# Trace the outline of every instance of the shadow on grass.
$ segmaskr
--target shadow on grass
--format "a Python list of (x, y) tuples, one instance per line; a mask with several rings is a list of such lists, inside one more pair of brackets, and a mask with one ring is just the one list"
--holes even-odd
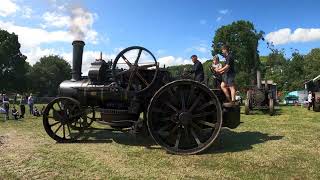
[(112, 130), (111, 128), (110, 130), (95, 128), (89, 128), (89, 129), (85, 131), (83, 135), (81, 136), (81, 140), (79, 140), (75, 143), (112, 143), (113, 141), (117, 143), (126, 145), (135, 146), (143, 146), (150, 149), (159, 149), (151, 146), (156, 145), (156, 144), (150, 136), (137, 135), (133, 135), (133, 134), (127, 131)]
[[(269, 115), (269, 110), (261, 109), (262, 110), (256, 109), (255, 110), (251, 110), (249, 114), (249, 116), (252, 115)], [(279, 107), (277, 107), (277, 108), (272, 116), (278, 116), (283, 114), (283, 110)], [(241, 114), (246, 114), (243, 112), (241, 112)]]
[(205, 154), (218, 153), (237, 152), (249, 150), (253, 148), (253, 145), (264, 143), (268, 141), (280, 140), (285, 136), (273, 136), (266, 133), (256, 132), (247, 131), (243, 132), (235, 132), (228, 129), (223, 129), (219, 137), (213, 145), (205, 153), (204, 151)]
[[(228, 129), (222, 129), (221, 133), (216, 141), (209, 149), (201, 154), (212, 154), (233, 152), (237, 152), (244, 151), (252, 149), (254, 145), (264, 143), (268, 141), (280, 140), (284, 136), (273, 136), (266, 133), (246, 131), (244, 132), (235, 132)], [(103, 129), (89, 128), (84, 134), (80, 140), (75, 143), (110, 143), (115, 142), (119, 144), (127, 145), (132, 146), (142, 146), (148, 149), (161, 149), (161, 147), (157, 146), (153, 139), (149, 136), (134, 135), (128, 132), (122, 132), (114, 130), (107, 130)]]

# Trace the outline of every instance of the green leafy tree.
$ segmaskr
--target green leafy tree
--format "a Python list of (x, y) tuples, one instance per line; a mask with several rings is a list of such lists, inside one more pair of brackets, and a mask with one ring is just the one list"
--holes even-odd
[(226, 25), (221, 27), (217, 30), (213, 39), (213, 43), (212, 48), (213, 46), (212, 54), (222, 54), (221, 49), (221, 45), (226, 44), (230, 46), (232, 53), (236, 60), (235, 67), (236, 65), (236, 70), (239, 76), (236, 78), (236, 82), (239, 87), (244, 87), (248, 85), (251, 81), (253, 76), (260, 65), (260, 63), (257, 49), (259, 40), (263, 39), (264, 32), (256, 30), (254, 26), (251, 22), (247, 21), (240, 20), (232, 23), (233, 24)]
[(305, 79), (309, 80), (314, 78), (319, 75), (320, 75), (320, 48), (314, 48), (316, 49), (312, 49), (310, 53), (308, 53), (305, 57), (304, 69), (305, 73)]
[(45, 56), (41, 58), (39, 62), (38, 62), (33, 66), (30, 75), (31, 80), (32, 78), (32, 82), (33, 92), (37, 93), (41, 96), (53, 96), (57, 95), (57, 91), (60, 83), (65, 80), (71, 78), (71, 67), (69, 63), (61, 57), (55, 55), (51, 55), (49, 56)]
[(303, 55), (299, 54), (299, 52), (294, 52), (291, 59), (284, 70), (284, 75), (285, 73), (284, 79), (286, 79), (287, 85), (286, 90), (291, 91), (299, 90), (304, 89), (305, 75), (304, 66), (305, 62), (304, 57)]
[(26, 57), (20, 51), (20, 44), (18, 40), (18, 36), (13, 33), (11, 34), (4, 30), (0, 30), (0, 90), (12, 91), (16, 92), (20, 92), (26, 89), (26, 74), (30, 65), (25, 61)]
[(274, 50), (268, 55), (266, 61), (263, 63), (262, 64), (264, 75), (264, 79), (269, 80), (273, 80), (277, 85), (278, 90), (283, 91), (287, 89), (288, 82), (287, 81), (287, 77), (285, 77), (285, 69), (288, 68), (287, 60), (286, 59), (284, 55), (284, 51)]

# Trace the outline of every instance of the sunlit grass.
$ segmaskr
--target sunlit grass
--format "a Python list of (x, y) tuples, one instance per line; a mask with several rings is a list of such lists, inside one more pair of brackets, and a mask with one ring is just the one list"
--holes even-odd
[[(179, 156), (168, 154), (158, 146), (148, 137), (136, 137), (127, 133), (92, 130), (86, 132), (86, 138), (92, 140), (85, 143), (61, 144), (56, 143), (46, 134), (42, 125), (42, 119), (28, 116), (24, 120), (18, 121), (11, 120), (5, 122), (0, 117), (0, 179), (79, 179), (122, 179), (126, 178), (137, 179), (145, 178), (150, 179), (282, 179), (320, 179), (319, 169), (320, 165), (320, 114), (298, 107), (282, 107), (276, 116), (271, 117), (258, 111), (248, 116), (241, 114), (242, 124), (235, 130), (224, 129), (216, 143), (207, 152), (200, 155), (186, 156)], [(93, 125), (97, 128), (102, 126)]]

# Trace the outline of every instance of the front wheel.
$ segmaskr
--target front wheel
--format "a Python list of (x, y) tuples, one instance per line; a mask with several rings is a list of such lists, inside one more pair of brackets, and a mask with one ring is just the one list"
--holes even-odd
[(80, 103), (76, 100), (71, 98), (64, 97), (60, 97), (55, 99), (48, 104), (45, 109), (43, 116), (43, 123), (45, 130), (49, 136), (58, 142), (72, 142), (78, 139), (87, 125), (86, 115), (80, 107)]
[(150, 134), (157, 143), (169, 152), (175, 154), (194, 154), (199, 153), (207, 149), (216, 139), (220, 131), (222, 124), (222, 113), (220, 101), (212, 91), (204, 85), (198, 82), (191, 80), (178, 80), (168, 84), (159, 89), (154, 96), (149, 104), (147, 116), (147, 123)]

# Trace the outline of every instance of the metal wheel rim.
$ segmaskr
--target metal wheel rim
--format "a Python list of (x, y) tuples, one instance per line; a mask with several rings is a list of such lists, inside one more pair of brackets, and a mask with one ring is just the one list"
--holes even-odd
[[(73, 112), (71, 112), (71, 107), (62, 107), (63, 104), (61, 102), (65, 103), (66, 102), (71, 103), (67, 105), (71, 105), (74, 107), (72, 108), (79, 107), (79, 103), (75, 100), (71, 98), (56, 98), (47, 105), (43, 115), (43, 124), (46, 131), (49, 136), (55, 140), (59, 142), (71, 142), (77, 140), (81, 135), (84, 129), (84, 127), (80, 125), (80, 128), (74, 128), (71, 126), (77, 126), (77, 123), (81, 125), (81, 117)], [(60, 109), (57, 109), (57, 105), (58, 107)]]
[[(148, 120), (147, 122), (149, 131), (153, 139), (161, 146), (168, 151), (175, 154), (196, 154), (201, 152), (208, 148), (214, 141), (217, 137), (220, 131), (222, 124), (222, 112), (220, 103), (218, 99), (212, 91), (211, 91), (205, 86), (197, 82), (190, 80), (179, 80), (170, 83), (160, 89), (157, 92), (152, 99), (148, 108)], [(180, 122), (176, 124), (171, 128), (168, 122), (168, 125), (171, 129), (169, 135), (171, 135), (170, 133), (176, 129), (180, 130), (176, 134), (176, 140), (174, 144), (168, 140), (170, 139), (164, 140), (163, 136), (159, 133), (161, 129), (157, 133), (155, 127), (157, 123), (153, 122), (155, 106), (155, 104), (159, 98), (161, 98), (167, 90), (166, 89), (172, 88), (180, 85), (193, 85), (204, 93), (204, 96), (212, 98), (207, 103), (203, 104), (196, 108), (196, 110), (190, 112), (200, 112), (196, 111), (207, 105), (210, 101), (215, 101), (214, 103), (216, 110), (215, 118), (216, 122), (210, 122), (206, 121), (209, 116), (204, 117), (205, 120), (202, 119), (192, 118), (197, 116), (197, 114), (192, 114), (191, 126), (186, 125), (185, 127), (177, 126)], [(186, 146), (180, 148), (180, 139), (183, 135), (185, 139), (182, 141), (188, 141), (188, 137), (193, 137), (193, 142), (190, 147)], [(210, 129), (209, 127), (204, 124), (208, 124), (212, 127), (210, 131), (210, 136), (204, 139), (197, 134), (203, 130)], [(188, 108), (191, 108), (195, 102), (194, 101), (192, 105), (188, 103)], [(213, 105), (213, 104), (206, 106), (205, 110)], [(182, 134), (181, 130), (183, 128), (184, 134)], [(189, 134), (185, 132), (186, 128)], [(195, 130), (196, 127), (201, 129)], [(195, 97), (197, 102), (198, 97)], [(164, 128), (163, 125), (160, 127)], [(180, 115), (184, 113), (180, 113)]]

